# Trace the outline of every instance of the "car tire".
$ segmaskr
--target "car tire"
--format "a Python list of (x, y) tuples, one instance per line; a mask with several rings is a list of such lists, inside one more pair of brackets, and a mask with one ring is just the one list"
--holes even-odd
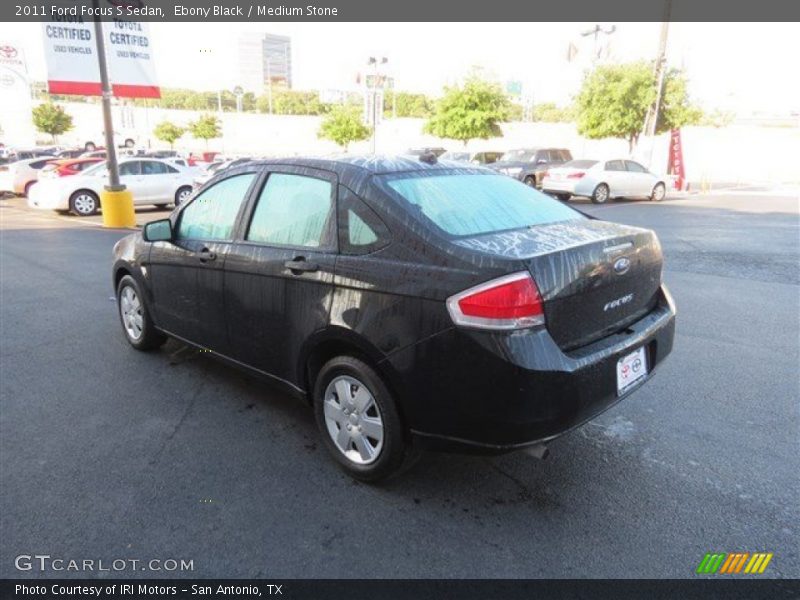
[(664, 199), (666, 193), (666, 189), (664, 183), (658, 182), (654, 187), (650, 196), (650, 200), (655, 202), (659, 202)]
[(559, 201), (566, 202), (570, 200), (572, 194), (560, 193), (559, 194), (555, 194), (555, 196)]
[(192, 192), (191, 186), (182, 186), (176, 191), (174, 203), (177, 208), (179, 206), (188, 199)]
[(100, 203), (97, 194), (89, 190), (78, 190), (71, 195), (69, 201), (70, 212), (78, 216), (91, 216), (97, 214), (100, 207)]
[(30, 181), (25, 184), (24, 189), (24, 195), (25, 197), (29, 197), (31, 188), (37, 182), (35, 181)]
[(124, 142), (124, 147), (129, 149), (134, 147), (135, 145), (135, 141), (130, 138), (126, 138)]
[(407, 440), (406, 431), (390, 392), (376, 371), (360, 359), (348, 356), (340, 356), (329, 360), (321, 369), (313, 386), (313, 401), (316, 420), (325, 445), (331, 455), (344, 471), (354, 478), (366, 482), (376, 482), (400, 473), (411, 465), (418, 456)]
[(524, 177), (523, 182), (524, 184), (529, 186), (530, 187), (536, 188), (536, 180), (535, 176), (531, 175), (529, 175)]
[(95, 143), (90, 141), (89, 141), (85, 143), (84, 148), (85, 152), (92, 152), (96, 151), (97, 147)]
[(135, 349), (144, 351), (156, 349), (166, 343), (167, 337), (155, 328), (143, 295), (137, 281), (130, 275), (124, 275), (117, 284), (116, 297), (118, 312), (126, 339)]
[(597, 185), (592, 195), (591, 199), (593, 203), (598, 204), (603, 204), (608, 201), (610, 195), (610, 191), (608, 185), (604, 183), (600, 183), (602, 184)]

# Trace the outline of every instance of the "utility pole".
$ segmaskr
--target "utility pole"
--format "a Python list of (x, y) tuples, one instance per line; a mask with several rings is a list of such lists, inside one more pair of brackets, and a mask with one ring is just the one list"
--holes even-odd
[(663, 92), (664, 83), (666, 72), (666, 53), (668, 38), (670, 16), (671, 14), (671, 0), (665, 0), (664, 19), (661, 26), (658, 52), (655, 65), (656, 95), (655, 101), (648, 110), (645, 120), (643, 131), (644, 135), (651, 137), (655, 135)]

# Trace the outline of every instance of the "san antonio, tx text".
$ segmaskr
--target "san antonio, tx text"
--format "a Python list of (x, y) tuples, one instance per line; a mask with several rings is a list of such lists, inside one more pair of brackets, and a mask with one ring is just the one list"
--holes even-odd
[(163, 596), (176, 595), (180, 592), (186, 594), (205, 596), (234, 596), (239, 598), (249, 596), (257, 597), (283, 595), (282, 585), (274, 584), (252, 585), (227, 585), (207, 586), (194, 584), (189, 587), (184, 588), (174, 585), (160, 586), (144, 584), (75, 585), (54, 584), (50, 585), (35, 585), (15, 584), (15, 596), (47, 596), (93, 596), (98, 598), (130, 595)]

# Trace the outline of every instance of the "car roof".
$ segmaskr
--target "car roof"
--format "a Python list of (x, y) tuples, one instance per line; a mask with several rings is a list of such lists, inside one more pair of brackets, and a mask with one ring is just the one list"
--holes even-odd
[(402, 155), (392, 156), (370, 155), (349, 155), (333, 157), (300, 157), (261, 159), (252, 160), (253, 164), (266, 165), (281, 165), (307, 167), (336, 172), (341, 177), (356, 175), (372, 174), (376, 175), (414, 171), (437, 171), (464, 167), (454, 162), (438, 160), (426, 162), (415, 156)]

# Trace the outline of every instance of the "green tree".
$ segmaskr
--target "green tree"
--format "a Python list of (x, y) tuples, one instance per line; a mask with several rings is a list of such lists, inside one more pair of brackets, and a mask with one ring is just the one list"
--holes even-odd
[(360, 112), (357, 108), (349, 107), (336, 107), (327, 114), (323, 120), (318, 133), (318, 137), (331, 140), (340, 146), (346, 151), (350, 143), (367, 139), (371, 133), (371, 129), (363, 124)]
[(484, 139), (503, 136), (498, 122), (507, 120), (510, 114), (510, 101), (501, 89), (499, 85), (473, 78), (466, 81), (464, 85), (445, 88), (445, 95), (437, 101), (434, 114), (425, 125), (424, 131), (437, 137), (462, 141), (466, 145), (469, 140), (477, 138)]
[(153, 133), (156, 138), (162, 141), (169, 143), (171, 149), (173, 146), (175, 141), (181, 137), (185, 133), (186, 129), (171, 122), (167, 121), (163, 121), (155, 127)]
[[(579, 133), (591, 139), (614, 137), (627, 139), (630, 149), (634, 147), (642, 130), (648, 109), (656, 99), (657, 84), (652, 65), (645, 61), (625, 64), (602, 66), (587, 74), (576, 100)], [(703, 113), (691, 104), (688, 97), (686, 79), (679, 70), (671, 69), (665, 75), (661, 106), (656, 131), (661, 132), (674, 128), (697, 123)]]
[[(392, 95), (391, 91), (387, 91), (385, 97), (385, 114), (388, 115), (395, 113), (397, 117), (421, 118), (428, 118), (433, 115), (435, 107), (434, 101), (427, 96), (423, 94), (404, 92), (397, 92)], [(395, 104), (394, 108), (392, 105), (393, 101)]]
[(198, 139), (203, 139), (208, 149), (208, 140), (218, 138), (222, 135), (221, 123), (218, 117), (213, 114), (205, 114), (189, 124), (189, 130), (192, 136)]
[(41, 104), (33, 109), (32, 114), (33, 123), (37, 130), (51, 135), (54, 143), (57, 137), (73, 128), (73, 121), (71, 116), (60, 106), (48, 102)]

